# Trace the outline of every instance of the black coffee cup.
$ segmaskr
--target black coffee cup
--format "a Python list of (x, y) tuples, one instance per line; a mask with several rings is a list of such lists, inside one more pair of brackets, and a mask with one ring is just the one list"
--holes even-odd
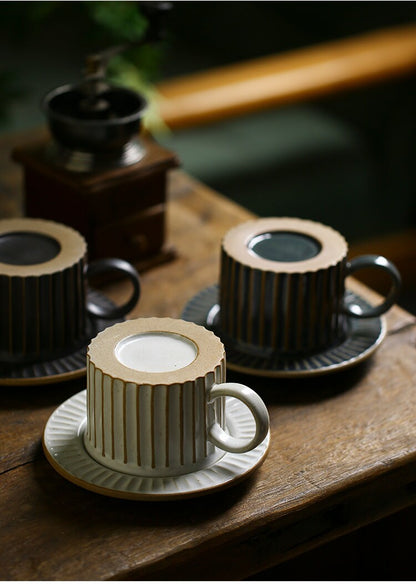
[[(315, 353), (342, 342), (346, 337), (349, 318), (369, 318), (379, 316), (388, 310), (396, 300), (400, 287), (400, 275), (396, 267), (383, 256), (367, 255), (347, 261), (348, 245), (343, 236), (332, 228), (315, 222), (293, 218), (263, 218), (242, 224), (230, 230), (223, 239), (221, 252), (220, 301), (220, 325), (222, 336), (238, 343), (241, 349), (251, 353), (272, 352), (286, 357)], [(347, 304), (345, 293), (345, 278), (357, 270), (372, 267), (386, 271), (392, 280), (390, 290), (384, 301), (379, 305), (363, 311), (357, 304)]]
[[(122, 317), (133, 309), (140, 297), (140, 284), (137, 272), (131, 264), (119, 258), (102, 259), (87, 264), (87, 244), (82, 235), (70, 227), (55, 222), (39, 219), (18, 218), (0, 220), (0, 363), (26, 363), (55, 358), (77, 349), (89, 340), (89, 323), (92, 318), (112, 319)], [(114, 270), (119, 271), (129, 278), (133, 285), (132, 295), (122, 306), (102, 305), (87, 299), (87, 277)]]

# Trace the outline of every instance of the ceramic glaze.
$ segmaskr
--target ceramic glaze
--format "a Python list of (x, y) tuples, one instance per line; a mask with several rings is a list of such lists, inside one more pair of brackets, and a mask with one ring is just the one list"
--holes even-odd
[[(278, 358), (306, 357), (341, 345), (347, 337), (348, 318), (370, 318), (381, 315), (395, 302), (400, 285), (400, 275), (392, 264), (380, 256), (366, 255), (347, 261), (348, 246), (344, 237), (332, 228), (316, 222), (294, 218), (270, 217), (250, 221), (234, 227), (224, 237), (221, 250), (220, 298), (220, 327), (222, 336), (230, 343), (236, 344), (248, 355), (263, 355), (267, 352)], [(345, 279), (357, 270), (371, 267), (382, 269), (391, 277), (391, 287), (385, 301), (377, 306), (362, 310), (360, 306), (348, 303), (345, 294)]]
[[(92, 328), (90, 316), (111, 319), (122, 316), (131, 310), (138, 301), (140, 290), (138, 275), (134, 267), (126, 261), (116, 258), (100, 259), (86, 265), (87, 243), (79, 232), (65, 225), (52, 221), (24, 217), (0, 220), (0, 323), (0, 364), (19, 364), (36, 363), (54, 360), (70, 354), (86, 344)], [(103, 305), (87, 297), (87, 280), (89, 276), (115, 270), (120, 271), (134, 284), (130, 299), (123, 306)]]
[(32, 265), (49, 261), (59, 254), (61, 247), (57, 240), (42, 233), (30, 232), (11, 232), (0, 236), (0, 262), (13, 265)]
[[(177, 319), (163, 318), (139, 318), (109, 327), (92, 340), (87, 353), (87, 424), (84, 436), (85, 447), (90, 456), (102, 465), (119, 472), (148, 477), (161, 477), (178, 476), (210, 467), (221, 459), (226, 452), (247, 452), (257, 447), (267, 435), (269, 424), (267, 409), (260, 397), (251, 389), (244, 385), (226, 382), (225, 351), (220, 339), (203, 327)], [(254, 421), (255, 431), (250, 437), (234, 436), (228, 432), (225, 408), (226, 397), (235, 397), (247, 406)]]
[(316, 256), (322, 248), (321, 244), (314, 238), (301, 233), (282, 231), (275, 231), (260, 234), (256, 236), (250, 241), (248, 246), (252, 253), (267, 260), (283, 262), (294, 262), (306, 260)]
[(345, 338), (346, 326), (346, 317), (342, 310), (346, 256), (348, 248), (345, 239), (332, 228), (310, 221), (286, 218), (264, 218), (242, 224), (230, 230), (223, 240), (221, 259), (220, 310), (221, 329), (227, 338), (231, 338), (249, 353), (269, 351), (279, 355), (289, 356), (310, 354), (340, 343)]
[(193, 362), (197, 355), (197, 347), (191, 340), (179, 335), (171, 333), (163, 333), (151, 332), (147, 333), (130, 336), (120, 341), (115, 348), (115, 353), (118, 360), (125, 366), (139, 371), (154, 372), (172, 371), (183, 368)]
[[(250, 375), (274, 378), (294, 378), (307, 377), (327, 374), (344, 370), (356, 365), (368, 359), (381, 344), (386, 336), (387, 329), (384, 316), (371, 319), (350, 319), (347, 336), (344, 342), (337, 346), (308, 356), (301, 355), (292, 357), (281, 358), (269, 351), (257, 351), (257, 354), (247, 352), (238, 344), (229, 339), (226, 340), (227, 362), (227, 369)], [(218, 286), (214, 285), (202, 290), (189, 301), (182, 313), (182, 319), (200, 324), (214, 331), (218, 331)], [(347, 294), (348, 300), (359, 306), (365, 311), (373, 305), (348, 289)], [(210, 314), (215, 316), (210, 320)]]
[(84, 238), (72, 228), (50, 221), (27, 218), (15, 218), (0, 220), (0, 318), (2, 325), (0, 332), (0, 362), (5, 363), (37, 362), (43, 359), (60, 357), (74, 347), (80, 346), (85, 338), (87, 323), (85, 304), (84, 276), (87, 248)]
[[(265, 459), (269, 446), (270, 432), (258, 446), (249, 452), (241, 453), (225, 453), (218, 463), (206, 468), (182, 475), (169, 477), (144, 477), (116, 471), (104, 466), (91, 457), (85, 448), (83, 439), (86, 414), (86, 390), (74, 395), (55, 410), (49, 419), (44, 432), (43, 447), (49, 462), (63, 477), (77, 485), (104, 495), (126, 499), (143, 500), (160, 500), (181, 499), (209, 493), (232, 485), (251, 474)], [(254, 421), (248, 409), (237, 399), (227, 397), (227, 424), (232, 434), (248, 439), (254, 428)]]

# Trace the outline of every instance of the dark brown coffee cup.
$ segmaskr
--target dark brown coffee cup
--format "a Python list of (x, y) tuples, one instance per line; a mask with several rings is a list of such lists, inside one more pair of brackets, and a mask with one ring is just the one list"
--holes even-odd
[[(220, 327), (222, 336), (238, 344), (241, 349), (251, 353), (271, 352), (284, 356), (290, 356), (314, 353), (336, 345), (345, 339), (349, 318), (369, 318), (379, 316), (388, 310), (396, 300), (400, 286), (400, 274), (392, 263), (382, 256), (368, 255), (347, 260), (348, 245), (343, 236), (332, 228), (315, 222), (293, 218), (265, 218), (247, 222), (230, 230), (223, 239), (221, 253), (220, 297)], [(360, 269), (372, 267), (386, 271), (391, 279), (391, 288), (385, 300), (379, 305), (363, 310), (357, 305), (347, 303), (345, 295), (345, 280), (347, 276)]]
[[(19, 218), (0, 220), (0, 363), (25, 363), (54, 358), (68, 353), (80, 347), (88, 341), (88, 323), (91, 316), (107, 319), (118, 318), (128, 313), (137, 303), (140, 293), (139, 277), (134, 267), (126, 261), (115, 258), (100, 260), (87, 265), (87, 244), (82, 235), (70, 227), (54, 222), (40, 219)], [(87, 300), (86, 288), (88, 276), (111, 270), (122, 271), (133, 283), (133, 291), (128, 301), (121, 306), (104, 306)]]

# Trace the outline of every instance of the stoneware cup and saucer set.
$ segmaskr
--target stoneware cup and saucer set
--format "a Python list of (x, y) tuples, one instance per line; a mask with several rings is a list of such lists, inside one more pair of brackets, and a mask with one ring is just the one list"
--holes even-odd
[(87, 355), (87, 389), (73, 396), (56, 409), (47, 422), (43, 438), (44, 451), (51, 464), (63, 477), (84, 488), (107, 496), (139, 500), (164, 500), (198, 496), (235, 484), (257, 469), (266, 456), (270, 439), (268, 410), (258, 394), (245, 385), (226, 382), (225, 346), (214, 333), (201, 326), (178, 319), (153, 317), (136, 319), (113, 325), (98, 334), (90, 343)]
[[(297, 218), (269, 217), (246, 222), (230, 230), (223, 239), (221, 246), (221, 267), (219, 283), (203, 290), (190, 300), (182, 314), (182, 318), (206, 326), (220, 336), (227, 350), (227, 368), (244, 373), (272, 377), (295, 377), (317, 375), (338, 371), (357, 364), (368, 358), (377, 348), (385, 337), (386, 327), (383, 315), (396, 301), (401, 281), (397, 268), (385, 257), (377, 255), (366, 255), (347, 260), (348, 246), (343, 236), (331, 227), (315, 222)], [(383, 302), (376, 306), (346, 288), (345, 281), (348, 276), (363, 268), (375, 268), (385, 271), (390, 279), (390, 289)]]

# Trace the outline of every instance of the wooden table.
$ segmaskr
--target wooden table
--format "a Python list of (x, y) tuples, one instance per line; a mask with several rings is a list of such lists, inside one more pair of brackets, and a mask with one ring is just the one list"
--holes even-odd
[[(41, 447), (42, 432), (49, 415), (60, 403), (85, 387), (84, 379), (42, 386), (20, 387), (0, 387), (0, 578), (7, 580), (202, 579), (242, 579), (416, 502), (416, 358), (414, 317), (396, 306), (387, 315), (389, 335), (373, 357), (361, 365), (341, 373), (307, 379), (246, 378), (230, 372), (229, 379), (247, 382), (259, 392), (269, 408), (271, 420), (271, 447), (265, 463), (245, 481), (226, 490), (190, 500), (163, 502), (139, 502), (108, 498), (79, 488), (58, 475), (46, 460)], [(156, 315), (178, 317), (188, 299), (218, 279), (220, 237), (232, 226), (250, 217), (248, 212), (176, 170), (171, 176), (168, 236), (179, 252), (176, 260), (142, 274), (143, 290), (140, 304), (129, 317)], [(3, 157), (0, 162), (0, 196), (3, 215), (19, 214), (20, 170)], [(121, 282), (108, 285), (104, 291), (115, 300), (124, 297), (126, 284)], [(371, 300), (377, 300), (377, 295), (353, 280), (350, 285)], [(0, 151), (6, 152), (19, 138), (7, 137), (0, 142)]]

